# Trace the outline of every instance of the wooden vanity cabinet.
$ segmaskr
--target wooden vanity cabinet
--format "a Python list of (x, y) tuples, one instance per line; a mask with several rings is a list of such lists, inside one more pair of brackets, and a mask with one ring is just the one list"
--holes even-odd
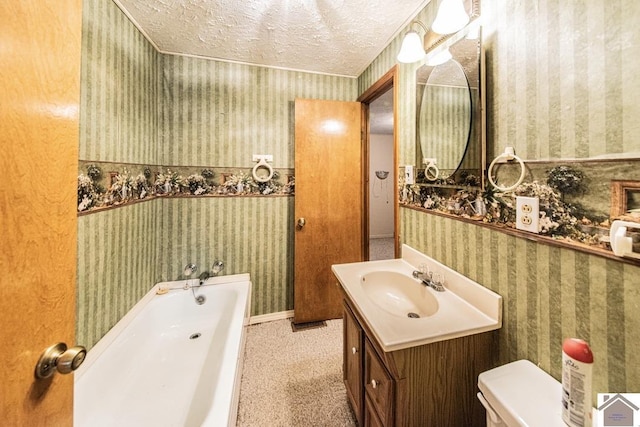
[(364, 360), (362, 356), (364, 345), (364, 333), (358, 322), (349, 308), (345, 305), (343, 312), (343, 378), (345, 385), (348, 399), (354, 412), (359, 426), (363, 424), (363, 411), (364, 407), (363, 396), (363, 364)]
[(362, 424), (366, 427), (384, 427), (384, 425), (372, 408), (372, 404), (368, 400), (368, 398), (364, 398), (367, 400), (367, 404), (365, 404), (364, 424)]
[(495, 332), (487, 332), (390, 352), (384, 352), (345, 293), (344, 315), (344, 351), (343, 372), (348, 398), (360, 426), (390, 427), (395, 426), (439, 427), (444, 426), (485, 426), (485, 412), (477, 398), (477, 376), (482, 372), (494, 367), (492, 349), (497, 347)]

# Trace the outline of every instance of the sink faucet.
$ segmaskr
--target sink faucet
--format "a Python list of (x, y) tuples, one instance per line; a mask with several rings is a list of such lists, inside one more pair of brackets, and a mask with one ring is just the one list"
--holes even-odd
[(433, 280), (431, 272), (425, 272), (417, 270), (414, 270), (412, 274), (414, 278), (421, 280), (422, 284), (430, 287), (436, 291), (441, 292), (445, 291), (442, 281), (437, 281)]

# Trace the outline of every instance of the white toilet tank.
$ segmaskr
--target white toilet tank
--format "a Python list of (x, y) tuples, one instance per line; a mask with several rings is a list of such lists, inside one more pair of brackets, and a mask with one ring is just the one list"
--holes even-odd
[(478, 386), (480, 390), (478, 397), (487, 411), (487, 427), (517, 427), (522, 426), (539, 427), (566, 427), (562, 419), (561, 408), (561, 384), (548, 374), (527, 360), (519, 360), (482, 373), (478, 376)]

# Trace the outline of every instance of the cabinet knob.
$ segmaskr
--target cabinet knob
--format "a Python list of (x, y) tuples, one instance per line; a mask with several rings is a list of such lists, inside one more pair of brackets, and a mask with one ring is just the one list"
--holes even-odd
[(356, 347), (352, 347), (352, 354), (356, 355), (355, 354), (357, 353), (357, 349)]
[(374, 379), (372, 379), (371, 382), (371, 384), (372, 388), (376, 389), (379, 383)]

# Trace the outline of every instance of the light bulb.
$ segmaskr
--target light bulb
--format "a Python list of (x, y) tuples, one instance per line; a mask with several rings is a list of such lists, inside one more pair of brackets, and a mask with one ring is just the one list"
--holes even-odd
[(436, 17), (431, 27), (432, 31), (441, 34), (449, 34), (454, 33), (463, 28), (469, 21), (469, 17), (464, 8), (462, 0), (443, 0), (440, 6)]
[(409, 31), (404, 37), (400, 51), (397, 57), (397, 61), (404, 63), (409, 63), (416, 62), (424, 58), (425, 53), (421, 38), (416, 31)]

